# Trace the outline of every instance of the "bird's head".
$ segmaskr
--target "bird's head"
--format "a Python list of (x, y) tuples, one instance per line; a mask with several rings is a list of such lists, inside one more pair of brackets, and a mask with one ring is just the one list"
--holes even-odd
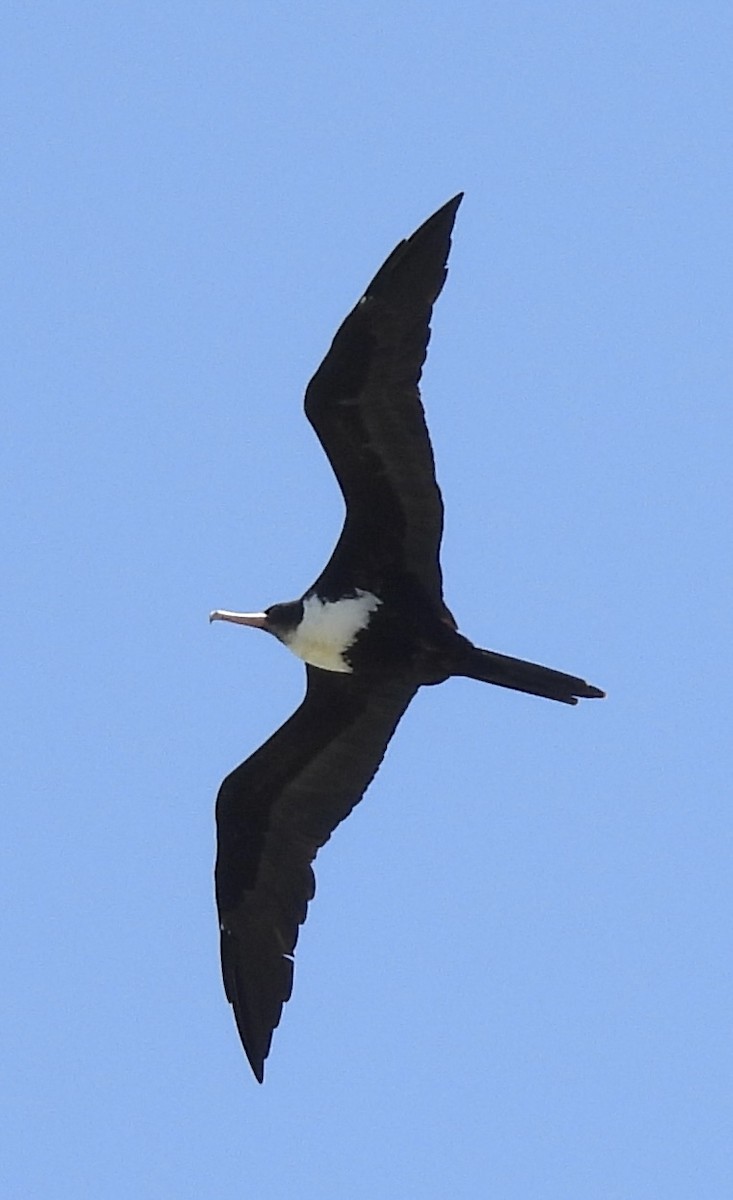
[(303, 604), (301, 600), (273, 604), (262, 612), (248, 613), (241, 613), (219, 610), (211, 612), (209, 618), (210, 622), (217, 620), (227, 621), (260, 629), (270, 633), (286, 644), (288, 643), (292, 634), (301, 622), (303, 615)]

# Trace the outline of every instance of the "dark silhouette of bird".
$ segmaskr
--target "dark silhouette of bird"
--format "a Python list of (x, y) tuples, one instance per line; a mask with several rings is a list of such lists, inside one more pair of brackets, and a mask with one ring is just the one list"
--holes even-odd
[(335, 473), (347, 507), (343, 529), (326, 568), (300, 598), (255, 613), (213, 612), (211, 618), (251, 626), (270, 633), (306, 662), (307, 690), (301, 706), (272, 737), (223, 781), (217, 799), (218, 852), (215, 872), (224, 986), (248, 1060), (261, 1083), (273, 1033), (292, 990), (294, 949), (315, 885), (312, 863), (319, 849), (360, 800), (376, 772), (399, 721), (419, 687), (463, 676), (572, 705), (605, 693), (575, 676), (476, 646), (461, 633), (444, 602), (439, 554), (443, 524), (443, 507), (418, 387), (429, 339), (432, 309), (446, 279), (452, 228), (462, 194), (449, 201), (391, 253), (341, 327), (306, 391), (305, 410)]

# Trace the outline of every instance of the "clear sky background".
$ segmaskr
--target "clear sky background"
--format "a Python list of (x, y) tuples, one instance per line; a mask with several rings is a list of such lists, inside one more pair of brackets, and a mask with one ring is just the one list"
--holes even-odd
[[(10, 3), (2, 17), (2, 264), (3, 718), (1, 1190), (5, 1197), (360, 1200), (401, 1197), (521, 1200), (727, 1200), (733, 1195), (730, 514), (733, 281), (733, 10), (728, 2), (273, 3)], [(299, 594), (319, 572), (341, 527), (341, 498), (301, 408), (302, 392), (338, 325), (390, 248), (457, 190), (464, 189), (447, 286), (437, 308), (423, 391), (446, 505), (445, 593), (465, 632), (485, 645), (583, 674), (610, 697), (572, 709), (460, 680), (422, 693), (410, 710), (366, 799), (318, 859), (318, 894), (298, 947), (295, 987), (259, 1088), (247, 1068), (220, 982), (212, 882), (214, 797), (221, 778), (286, 719), (303, 692), (303, 667), (274, 642), (251, 631), (206, 623), (211, 607), (255, 608)]]

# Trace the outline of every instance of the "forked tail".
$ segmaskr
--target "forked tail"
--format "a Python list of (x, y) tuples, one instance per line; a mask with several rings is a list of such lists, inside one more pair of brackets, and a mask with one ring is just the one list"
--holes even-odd
[(579, 698), (603, 698), (605, 693), (582, 679), (547, 667), (472, 646), (456, 674), (572, 705), (577, 704)]

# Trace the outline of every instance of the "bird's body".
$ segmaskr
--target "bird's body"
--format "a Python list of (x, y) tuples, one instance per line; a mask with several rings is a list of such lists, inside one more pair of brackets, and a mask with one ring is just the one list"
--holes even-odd
[(218, 849), (216, 875), (224, 982), (247, 1056), (260, 1081), (273, 1032), (292, 987), (293, 950), (315, 886), (311, 864), (317, 852), (359, 800), (377, 770), (396, 725), (418, 688), (456, 676), (466, 676), (571, 704), (604, 694), (578, 677), (479, 648), (460, 634), (443, 598), (439, 556), (444, 513), (418, 387), (429, 338), (431, 309), (442, 288), (459, 194), (392, 252), (340, 329), (307, 390), (305, 408), (335, 472), (347, 506), (342, 534), (324, 571), (301, 598), (254, 613), (215, 612), (211, 616), (270, 631), (307, 664), (307, 693), (300, 707), (278, 732), (222, 783), (217, 802)]
[(291, 651), (304, 661), (322, 669), (351, 674), (355, 668), (350, 658), (357, 640), (370, 627), (373, 614), (382, 604), (381, 599), (370, 592), (357, 589), (353, 596), (344, 596), (334, 601), (326, 600), (315, 593), (306, 596), (303, 601), (301, 618), (286, 644)]

